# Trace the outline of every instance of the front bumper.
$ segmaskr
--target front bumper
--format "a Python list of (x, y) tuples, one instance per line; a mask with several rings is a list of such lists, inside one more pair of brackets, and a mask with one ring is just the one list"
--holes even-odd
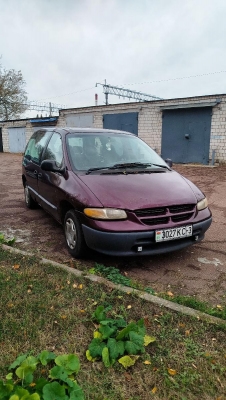
[[(111, 232), (99, 231), (82, 224), (85, 240), (88, 247), (103, 254), (114, 256), (121, 256), (150, 255), (161, 254), (181, 249), (201, 241), (204, 237), (205, 233), (210, 226), (212, 221), (211, 217), (203, 221), (193, 224), (193, 235), (182, 239), (173, 240), (157, 243), (155, 241), (155, 230), (139, 232)], [(137, 250), (142, 248), (142, 250)]]

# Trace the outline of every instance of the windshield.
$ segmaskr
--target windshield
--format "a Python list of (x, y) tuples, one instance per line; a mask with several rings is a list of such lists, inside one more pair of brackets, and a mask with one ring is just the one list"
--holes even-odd
[(86, 171), (93, 168), (98, 168), (102, 169), (111, 167), (117, 164), (141, 163), (142, 164), (155, 164), (165, 166), (167, 165), (159, 155), (144, 142), (135, 136), (132, 136), (120, 134), (83, 134), (79, 134), (69, 134), (66, 136), (68, 153), (73, 169), (79, 171)]

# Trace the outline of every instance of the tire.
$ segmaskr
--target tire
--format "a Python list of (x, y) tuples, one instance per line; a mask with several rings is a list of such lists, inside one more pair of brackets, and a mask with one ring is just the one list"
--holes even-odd
[(64, 220), (64, 231), (66, 242), (67, 247), (69, 252), (72, 256), (76, 258), (80, 258), (84, 253), (87, 248), (86, 245), (81, 225), (76, 216), (75, 211), (71, 210), (66, 213)]
[(32, 198), (30, 194), (29, 188), (28, 187), (26, 182), (24, 188), (25, 203), (27, 207), (27, 208), (32, 209), (36, 208), (37, 204)]

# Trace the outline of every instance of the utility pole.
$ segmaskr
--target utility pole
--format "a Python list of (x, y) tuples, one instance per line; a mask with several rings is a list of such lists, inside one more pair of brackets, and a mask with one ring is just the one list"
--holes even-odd
[(105, 92), (104, 90), (105, 96), (105, 104), (108, 105), (108, 89), (107, 91), (108, 86), (106, 82), (106, 78), (105, 81), (105, 85), (104, 86), (105, 90), (104, 88)]

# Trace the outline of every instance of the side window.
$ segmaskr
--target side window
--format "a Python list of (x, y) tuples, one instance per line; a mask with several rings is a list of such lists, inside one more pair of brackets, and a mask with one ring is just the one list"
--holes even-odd
[(55, 160), (58, 167), (59, 167), (62, 165), (63, 159), (63, 154), (62, 141), (61, 136), (57, 133), (53, 133), (53, 134), (45, 150), (43, 155), (42, 160)]
[(40, 131), (36, 132), (35, 132), (29, 141), (24, 154), (25, 159), (31, 160), (32, 161), (36, 163), (40, 163), (41, 156), (44, 148), (51, 134), (51, 132)]

